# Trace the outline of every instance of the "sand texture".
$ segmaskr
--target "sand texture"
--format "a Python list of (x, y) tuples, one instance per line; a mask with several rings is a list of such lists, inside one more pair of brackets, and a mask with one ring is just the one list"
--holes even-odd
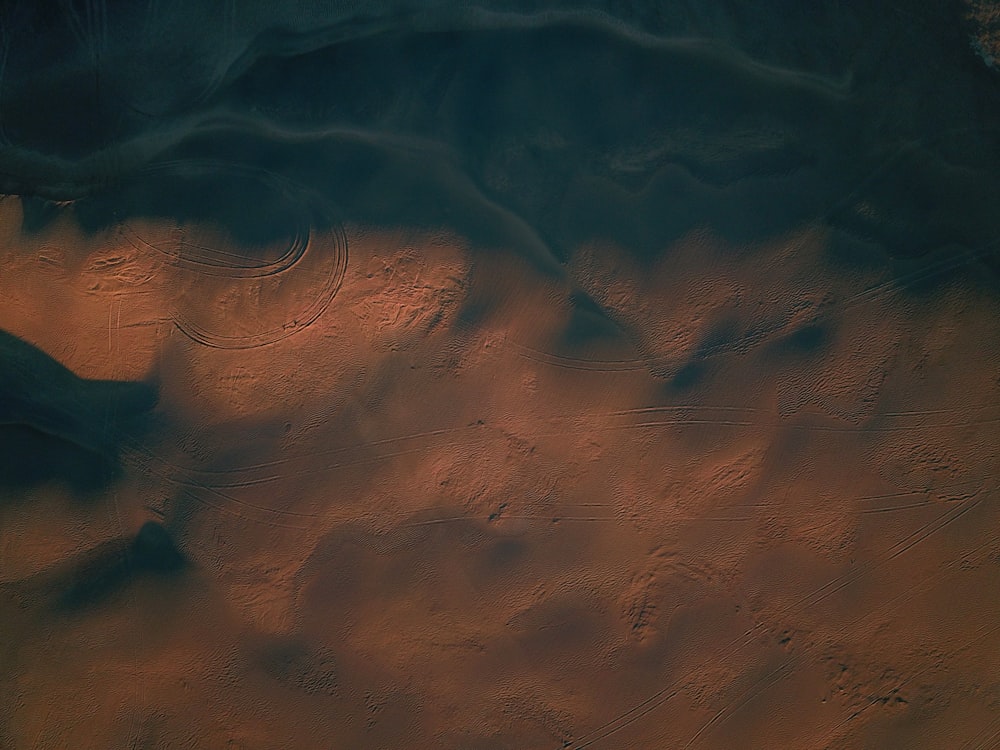
[(516, 2), (136, 2), (8, 0), (0, 15), (0, 748), (459, 750), (988, 750), (1000, 747), (1000, 81), (996, 3), (990, 2)]

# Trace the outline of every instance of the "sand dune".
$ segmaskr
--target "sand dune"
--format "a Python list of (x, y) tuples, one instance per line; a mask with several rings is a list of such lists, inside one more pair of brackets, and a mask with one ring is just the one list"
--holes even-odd
[(0, 748), (990, 748), (998, 745), (998, 523), (1000, 170), (1000, 83), (987, 52), (991, 4), (894, 3), (862, 10), (839, 3), (476, 3), (107, 4), (101, 2), (9, 2), (0, 7), (0, 638)]

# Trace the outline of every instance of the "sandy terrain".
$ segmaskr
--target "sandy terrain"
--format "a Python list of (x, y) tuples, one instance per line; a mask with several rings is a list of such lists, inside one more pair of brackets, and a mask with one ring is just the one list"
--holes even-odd
[(418, 11), (396, 5), (171, 10), (154, 3), (120, 14), (92, 1), (40, 10), (15, 2), (6, 7), (0, 85), (0, 523), (0, 748), (461, 748), (471, 750), (587, 748), (1000, 748), (1000, 284), (1000, 78), (970, 41), (967, 11), (908, 2), (854, 15), (833, 2), (760, 16), (749, 4), (556, 7), (532, 14), (505, 3), (460, 10), (438, 2)]

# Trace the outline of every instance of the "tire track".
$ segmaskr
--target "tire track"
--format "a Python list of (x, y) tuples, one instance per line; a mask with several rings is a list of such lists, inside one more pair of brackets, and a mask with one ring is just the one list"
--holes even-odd
[[(322, 280), (309, 305), (279, 326), (243, 335), (226, 334), (211, 330), (175, 309), (172, 314), (173, 321), (182, 334), (198, 344), (217, 349), (252, 349), (278, 342), (309, 327), (324, 314), (341, 288), (347, 269), (349, 254), (347, 238), (342, 226), (328, 211), (321, 208), (324, 204), (320, 197), (271, 171), (239, 164), (208, 160), (175, 161), (154, 165), (142, 171), (142, 175), (192, 180), (222, 176), (255, 181), (287, 206), (293, 216), (288, 245), (277, 258), (264, 262), (250, 262), (243, 255), (185, 240), (178, 236), (168, 243), (146, 239), (124, 222), (119, 225), (119, 233), (134, 248), (142, 252), (155, 252), (166, 257), (171, 265), (184, 271), (231, 280), (262, 280), (291, 272), (302, 275), (304, 264), (313, 260), (320, 264), (316, 270), (309, 269), (309, 275)], [(316, 247), (316, 226), (320, 226), (332, 249)]]
[[(308, 524), (294, 523), (298, 519), (316, 519), (321, 517), (321, 513), (294, 511), (261, 505), (242, 500), (223, 490), (238, 489), (281, 480), (283, 475), (273, 475), (230, 482), (210, 484), (199, 479), (196, 472), (162, 458), (144, 446), (134, 441), (123, 439), (123, 443), (133, 451), (122, 458), (135, 470), (155, 476), (165, 483), (179, 488), (186, 496), (214, 509), (256, 523), (283, 528), (303, 530), (310, 528)], [(386, 461), (402, 456), (419, 454), (431, 448), (459, 448), (485, 442), (491, 438), (484, 436), (474, 443), (468, 439), (457, 442), (422, 445), (402, 450), (379, 453), (354, 460), (298, 472), (296, 476), (317, 474)], [(332, 449), (305, 457), (313, 459), (317, 455), (358, 451), (360, 447), (373, 444), (390, 445), (406, 440), (449, 434), (465, 430), (475, 430), (481, 426), (477, 426), (425, 432), (396, 439), (388, 439), (371, 443)], [(257, 466), (267, 466), (283, 462), (266, 462)], [(206, 494), (216, 500), (212, 503), (204, 498)], [(280, 523), (267, 518), (280, 518)]]
[[(964, 742), (959, 750), (987, 750), (998, 747), (997, 739), (1000, 734), (1000, 728), (993, 729), (1000, 724), (1000, 718), (996, 718), (990, 722), (981, 730), (975, 736)], [(995, 628), (990, 634), (999, 628)], [(972, 745), (973, 741), (977, 744)]]
[[(475, 433), (484, 429), (484, 425), (475, 424), (456, 427), (424, 431), (407, 435), (336, 447), (279, 459), (225, 469), (194, 469), (174, 465), (176, 469), (190, 474), (205, 477), (239, 475), (245, 475), (262, 470), (273, 471), (286, 467), (293, 469), (296, 462), (314, 462), (317, 458), (341, 455), (346, 453), (362, 451), (374, 447), (394, 446), (403, 443), (471, 432)], [(228, 487), (263, 483), (281, 478), (283, 474), (269, 474), (265, 477), (236, 479), (230, 484), (213, 483), (214, 487)], [(387, 456), (426, 450), (435, 446), (428, 445), (403, 451), (398, 454), (383, 454)], [(328, 470), (342, 466), (353, 465), (357, 462), (346, 462), (322, 469)], [(465, 440), (457, 445), (468, 444)], [(456, 445), (454, 442), (446, 445)]]
[[(513, 515), (505, 513), (497, 520), (522, 520), (540, 522), (574, 521), (623, 523), (626, 519), (618, 516), (576, 516), (550, 512), (545, 514), (525, 514)], [(760, 520), (757, 515), (719, 516), (707, 514), (682, 516), (671, 513), (668, 520), (694, 523), (707, 522), (736, 523)], [(861, 508), (854, 511), (857, 515), (888, 513), (928, 507), (938, 507), (943, 504), (935, 500), (926, 500), (918, 502), (879, 508)], [(473, 520), (491, 520), (470, 514), (464, 514), (428, 519), (403, 526), (417, 525), (440, 524)], [(756, 510), (780, 508), (786, 504), (778, 502), (763, 502), (746, 505), (732, 505), (713, 508), (717, 511), (752, 509)], [(924, 491), (911, 491), (881, 495), (844, 498), (844, 503), (858, 503), (877, 498), (914, 495), (929, 495), (931, 490)], [(598, 507), (610, 507), (610, 504), (575, 504), (567, 507), (579, 508), (591, 506)], [(954, 487), (938, 488), (938, 491), (947, 491)], [(968, 485), (975, 480), (971, 480), (961, 486)], [(844, 511), (849, 512), (845, 505)]]
[[(941, 429), (987, 425), (1000, 422), (1000, 416), (953, 421), (918, 421), (912, 424), (871, 424), (854, 426), (842, 425), (803, 424), (781, 419), (770, 421), (734, 418), (682, 417), (617, 424), (603, 424), (593, 425), (589, 428), (600, 431), (614, 431), (668, 427), (704, 426), (749, 427), (817, 432), (854, 434), (863, 433), (892, 433), (928, 429)], [(718, 410), (719, 407), (668, 407), (649, 407), (635, 411), (629, 410), (592, 415), (558, 417), (549, 421), (560, 420), (579, 423), (589, 419), (628, 416), (632, 414), (653, 415), (673, 412)], [(912, 420), (926, 414), (876, 413), (867, 418), (871, 420), (881, 418)], [(726, 411), (736, 417), (770, 412), (751, 409), (742, 410), (738, 407), (725, 407)], [(979, 414), (991, 407), (984, 406), (968, 410), (940, 411), (949, 414)], [(557, 437), (562, 433), (544, 433), (544, 437)]]
[(346, 237), (340, 229), (332, 233), (335, 246), (343, 248), (343, 252), (335, 253), (323, 287), (310, 305), (291, 321), (286, 321), (282, 326), (248, 335), (226, 335), (213, 332), (178, 314), (175, 318), (175, 323), (181, 332), (195, 342), (211, 348), (249, 350), (272, 344), (287, 338), (308, 328), (320, 318), (327, 310), (340, 289), (346, 272), (347, 260), (347, 246)]
[[(294, 519), (316, 519), (320, 515), (316, 513), (306, 513), (273, 508), (244, 501), (211, 487), (193, 482), (184, 483), (178, 480), (167, 471), (157, 468), (152, 464), (159, 463), (171, 467), (142, 445), (134, 444), (130, 446), (134, 451), (143, 454), (144, 458), (139, 458), (134, 455), (123, 456), (124, 461), (134, 469), (144, 474), (154, 476), (166, 484), (175, 486), (183, 496), (217, 512), (257, 524), (274, 528), (302, 531), (308, 530), (312, 524), (302, 523), (294, 523)], [(214, 503), (195, 490), (200, 490), (215, 499)], [(274, 521), (274, 517), (293, 520), (289, 521)]]
[[(323, 473), (356, 465), (357, 461), (330, 464), (320, 468), (308, 465), (323, 457), (330, 457), (377, 447), (392, 446), (447, 436), (473, 434), (489, 427), (484, 423), (442, 428), (316, 451), (243, 466), (220, 469), (200, 469), (175, 465), (175, 469), (214, 487), (228, 488), (262, 484), (281, 480), (299, 464), (307, 464), (302, 470), (309, 474)], [(784, 428), (810, 431), (840, 433), (883, 432), (905, 432), (924, 429), (940, 429), (1000, 422), (1000, 417), (972, 420), (869, 426), (806, 425), (779, 420), (771, 422), (745, 419), (720, 419), (693, 417), (679, 417), (675, 419), (651, 420), (633, 423), (588, 425), (588, 430), (613, 431), (667, 427), (727, 426), (732, 427)], [(645, 407), (593, 414), (555, 416), (544, 420), (554, 426), (576, 424), (613, 417), (626, 417), (638, 414), (714, 411), (737, 414), (760, 414), (766, 411), (752, 408), (681, 405), (677, 406)], [(881, 417), (905, 420), (924, 417), (925, 413), (887, 413), (874, 414), (872, 418)], [(985, 406), (967, 410), (931, 410), (926, 413), (950, 414), (979, 413), (990, 407)], [(382, 456), (386, 458), (431, 449), (431, 444)], [(566, 431), (540, 433), (539, 437), (562, 437)], [(463, 442), (446, 444), (439, 447), (469, 444), (464, 437)]]
[[(230, 278), (266, 278), (292, 268), (304, 255), (311, 233), (312, 220), (300, 196), (296, 196), (296, 186), (276, 173), (253, 166), (207, 159), (185, 161), (179, 160), (163, 161), (142, 170), (139, 175), (149, 177), (161, 176), (194, 178), (200, 174), (209, 176), (226, 175), (254, 181), (274, 192), (291, 209), (293, 216), (293, 228), (287, 249), (274, 260), (260, 263), (247, 263), (247, 256), (201, 245), (176, 237), (177, 249), (166, 246), (162, 243), (146, 239), (125, 222), (119, 224), (118, 231), (132, 247), (142, 252), (152, 251), (168, 258), (174, 267), (202, 274)], [(245, 261), (240, 265), (233, 264), (229, 259)]]

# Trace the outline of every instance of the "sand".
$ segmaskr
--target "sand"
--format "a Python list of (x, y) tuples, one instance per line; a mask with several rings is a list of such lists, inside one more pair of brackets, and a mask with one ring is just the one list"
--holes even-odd
[(568, 7), (528, 13), (514, 6), (333, 6), (112, 9), (96, 2), (50, 14), (18, 2), (4, 9), (6, 31), (0, 81), (0, 577), (0, 748), (837, 748), (990, 748), (1000, 746), (1000, 538), (1000, 297), (998, 293), (1000, 80), (971, 37), (967, 9), (905, 2), (866, 12), (824, 3), (764, 10), (741, 3)]

